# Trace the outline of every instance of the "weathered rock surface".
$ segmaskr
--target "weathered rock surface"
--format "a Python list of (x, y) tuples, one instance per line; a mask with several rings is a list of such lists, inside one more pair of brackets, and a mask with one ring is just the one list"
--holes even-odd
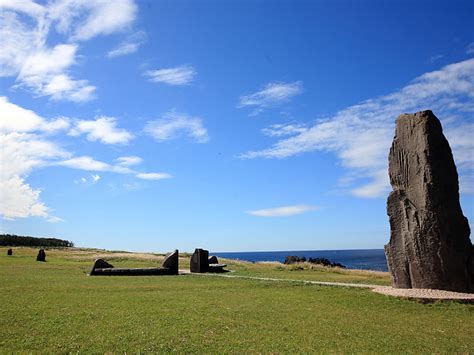
[(385, 252), (394, 288), (414, 288), (437, 289), (464, 292), (474, 292), (474, 249), (469, 238), (470, 230), (467, 219), (463, 215), (459, 200), (458, 175), (449, 144), (443, 134), (440, 120), (430, 111), (424, 111), (413, 114), (403, 114), (396, 120), (396, 130), (389, 156), (389, 175), (393, 190), (388, 197), (387, 208), (391, 230), (390, 242), (385, 246)]
[(45, 262), (46, 260), (46, 254), (44, 250), (45, 249), (40, 249), (37, 256), (36, 261), (38, 261)]

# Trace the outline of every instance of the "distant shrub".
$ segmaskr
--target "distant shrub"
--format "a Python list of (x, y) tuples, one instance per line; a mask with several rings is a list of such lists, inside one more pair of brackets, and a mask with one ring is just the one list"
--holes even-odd
[(0, 234), (0, 246), (18, 246), (41, 247), (73, 247), (74, 243), (70, 241), (53, 238), (40, 238), (28, 236), (22, 236), (7, 234)]
[(308, 262), (309, 263), (319, 265), (332, 267), (336, 267), (345, 268), (345, 266), (339, 263), (333, 262), (326, 258), (312, 258), (306, 259), (305, 257), (291, 256), (287, 256), (285, 259), (284, 264), (290, 265), (292, 264)]

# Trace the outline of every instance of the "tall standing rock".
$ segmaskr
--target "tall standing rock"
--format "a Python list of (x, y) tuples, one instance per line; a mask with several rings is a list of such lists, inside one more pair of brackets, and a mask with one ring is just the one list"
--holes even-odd
[(424, 111), (413, 114), (403, 114), (397, 118), (395, 135), (389, 156), (389, 175), (393, 190), (388, 197), (387, 208), (391, 230), (390, 242), (384, 247), (394, 288), (420, 288), (439, 289), (464, 292), (474, 292), (474, 250), (469, 238), (470, 230), (467, 219), (463, 215), (459, 200), (458, 175), (449, 144), (443, 134), (441, 123), (431, 111)]

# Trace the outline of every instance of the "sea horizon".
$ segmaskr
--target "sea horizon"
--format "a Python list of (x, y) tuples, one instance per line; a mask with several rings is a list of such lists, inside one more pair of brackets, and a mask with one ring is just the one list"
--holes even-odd
[(379, 271), (388, 271), (384, 250), (382, 249), (336, 249), (334, 250), (296, 250), (264, 251), (236, 252), (217, 252), (211, 251), (211, 254), (224, 258), (253, 262), (260, 262), (269, 261), (284, 262), (285, 258), (289, 255), (308, 258), (325, 258), (333, 262), (339, 263), (350, 269), (355, 269)]

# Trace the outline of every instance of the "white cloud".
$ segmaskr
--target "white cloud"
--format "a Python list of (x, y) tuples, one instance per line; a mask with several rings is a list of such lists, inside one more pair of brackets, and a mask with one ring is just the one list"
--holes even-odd
[(144, 31), (139, 31), (130, 36), (124, 41), (119, 44), (116, 48), (112, 50), (107, 53), (107, 57), (113, 58), (130, 54), (135, 53), (144, 42), (145, 44), (146, 36)]
[(144, 131), (157, 140), (162, 141), (179, 137), (180, 136), (185, 135), (192, 138), (199, 143), (204, 143), (208, 142), (210, 138), (206, 129), (203, 125), (201, 117), (192, 117), (184, 113), (180, 113), (173, 111), (171, 111), (164, 114), (163, 118), (156, 120), (147, 122)]
[(307, 127), (305, 125), (299, 124), (273, 124), (268, 127), (264, 128), (261, 130), (264, 135), (272, 137), (278, 137), (289, 136), (307, 131)]
[(186, 85), (192, 82), (193, 79), (196, 74), (196, 70), (192, 66), (188, 65), (184, 65), (173, 68), (168, 68), (146, 71), (145, 75), (149, 77), (149, 81), (159, 83), (165, 83), (171, 85), (179, 86)]
[(0, 215), (8, 219), (23, 218), (31, 216), (38, 216), (46, 218), (51, 218), (50, 211), (40, 200), (40, 196), (41, 190), (33, 187), (26, 183), (25, 179), (31, 171), (46, 165), (48, 161), (54, 160), (67, 157), (69, 154), (53, 143), (45, 140), (37, 135), (29, 133), (10, 132), (8, 133), (0, 133), (0, 144), (1, 148), (0, 153)]
[(273, 208), (264, 209), (249, 211), (247, 213), (255, 216), (264, 217), (283, 217), (296, 215), (304, 213), (310, 211), (318, 209), (318, 207), (309, 205), (293, 205), (291, 206), (285, 206)]
[[(135, 19), (137, 8), (132, 0), (97, 1), (79, 0), (68, 0), (50, 1), (43, 5), (27, 0), (17, 1), (5, 0), (0, 3), (0, 38), (2, 38), (2, 49), (0, 53), (0, 76), (16, 76), (16, 88), (26, 88), (32, 91), (36, 96), (48, 96), (55, 100), (64, 100), (78, 102), (88, 101), (94, 98), (96, 87), (92, 85), (86, 80), (78, 80), (73, 78), (70, 73), (71, 67), (75, 65), (79, 47), (77, 42), (87, 40), (99, 35), (105, 35), (126, 30)], [(62, 43), (57, 41), (64, 36), (54, 36), (53, 29), (68, 38)]]
[(96, 174), (95, 175), (91, 175), (91, 178), (93, 183), (97, 183), (101, 178), (100, 175)]
[[(352, 182), (359, 186), (352, 186), (352, 194), (361, 197), (374, 197), (385, 196), (390, 189), (387, 171), (387, 158), (394, 132), (394, 124), (396, 117), (405, 112), (415, 112), (426, 109), (431, 109), (442, 120), (446, 134), (450, 142), (461, 177), (461, 184), (466, 180), (462, 175), (471, 175), (474, 168), (474, 162), (472, 137), (474, 133), (472, 122), (474, 111), (474, 59), (446, 66), (439, 70), (427, 73), (419, 77), (403, 88), (390, 94), (365, 101), (337, 112), (334, 116), (320, 120), (305, 131), (279, 141), (269, 148), (245, 153), (241, 158), (282, 158), (313, 151), (333, 152), (338, 157), (341, 163), (350, 173)], [(370, 180), (364, 183), (360, 184), (360, 180)], [(461, 185), (463, 191), (468, 190)]]
[(71, 40), (76, 41), (84, 41), (100, 35), (106, 35), (123, 31), (130, 27), (136, 16), (138, 10), (136, 4), (131, 0), (113, 0), (115, 1), (99, 0), (94, 1), (86, 0), (64, 0), (51, 3), (48, 9), (48, 13), (49, 17), (54, 23), (58, 32), (64, 34), (69, 35)]
[(173, 178), (171, 177), (173, 176), (167, 173), (140, 173), (135, 176), (138, 178), (146, 180), (157, 180)]
[(10, 102), (7, 97), (0, 97), (0, 133), (17, 132), (25, 132), (44, 131), (49, 132), (68, 129), (69, 125), (69, 120), (63, 116), (56, 119), (48, 121), (39, 116), (33, 111), (20, 107)]
[(469, 54), (473, 54), (474, 52), (474, 42), (472, 42), (467, 46), (466, 51), (466, 53)]
[(37, 189), (34, 189), (21, 178), (18, 176), (13, 176), (7, 179), (1, 179), (2, 187), (0, 190), (0, 197), (2, 201), (0, 205), (0, 214), (6, 219), (22, 218), (31, 216), (48, 217), (48, 208), (39, 199), (41, 191)]
[(74, 180), (74, 183), (77, 184), (90, 184), (90, 185), (98, 183), (101, 178), (101, 176), (97, 174), (91, 174), (89, 178), (85, 177), (81, 177), (80, 179)]
[(91, 157), (87, 156), (80, 156), (56, 162), (54, 165), (67, 167), (69, 168), (83, 170), (87, 171), (104, 172), (113, 172), (117, 173), (128, 174), (133, 173), (133, 171), (127, 167), (122, 166), (118, 165), (112, 165), (105, 162), (99, 161)]
[(251, 115), (255, 115), (268, 108), (274, 106), (287, 102), (293, 97), (302, 93), (303, 89), (303, 85), (301, 81), (297, 81), (291, 83), (273, 82), (269, 83), (261, 90), (252, 94), (241, 96), (238, 107), (255, 107), (251, 114)]
[(129, 166), (136, 165), (142, 163), (143, 159), (137, 156), (124, 156), (116, 159), (116, 160), (118, 163), (118, 165), (125, 166)]
[(99, 141), (105, 144), (124, 144), (129, 142), (134, 136), (126, 130), (116, 127), (116, 118), (103, 116), (93, 120), (81, 120), (75, 123), (75, 126), (70, 130), (69, 135), (76, 136), (82, 134), (86, 134), (89, 141)]
[[(123, 174), (144, 174), (138, 178), (158, 179), (166, 177), (167, 173), (140, 173), (129, 168), (129, 166), (140, 164), (141, 158), (134, 156), (117, 157), (115, 165), (100, 161), (88, 156), (82, 156), (74, 157), (71, 153), (64, 150), (53, 141), (54, 135), (67, 129), (70, 125), (70, 119), (61, 117), (49, 121), (32, 111), (11, 103), (6, 97), (0, 97), (0, 216), (6, 219), (26, 218), (35, 216), (43, 218), (52, 223), (63, 221), (60, 218), (52, 215), (52, 210), (45, 205), (40, 199), (41, 189), (30, 185), (26, 180), (31, 172), (38, 169), (53, 166), (60, 166), (94, 172), (107, 172)], [(102, 178), (97, 174), (91, 174), (88, 179), (84, 177), (73, 182), (77, 183), (96, 183)]]

